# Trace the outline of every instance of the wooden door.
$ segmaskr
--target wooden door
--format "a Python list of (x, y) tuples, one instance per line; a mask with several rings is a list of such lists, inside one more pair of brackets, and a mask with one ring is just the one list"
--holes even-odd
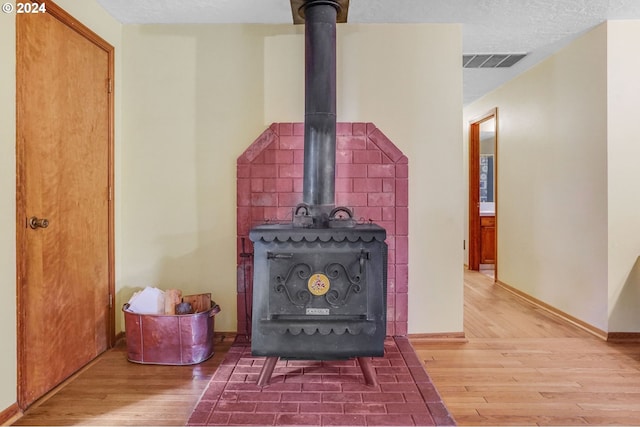
[[(495, 152), (497, 153), (498, 133), (498, 111), (496, 107), (487, 113), (470, 121), (469, 126), (469, 190), (468, 219), (469, 242), (468, 243), (468, 269), (479, 271), (481, 263), (487, 263), (485, 254), (481, 253), (484, 239), (492, 239), (491, 245), (488, 242), (484, 244), (485, 248), (491, 247), (493, 252), (494, 275), (497, 281), (497, 226), (494, 226), (492, 232), (483, 236), (481, 229), (480, 202), (480, 196), (479, 192), (480, 184), (480, 130), (481, 124), (492, 119), (495, 119)], [(497, 156), (496, 154), (493, 161), (495, 186), (494, 194), (495, 210), (494, 220), (497, 220)]]
[[(16, 18), (17, 179), (18, 339), (18, 404), (24, 409), (107, 349), (114, 340), (113, 280), (112, 135), (112, 93), (113, 48), (51, 2), (45, 2), (47, 14), (19, 14)], [(36, 217), (49, 223), (32, 221)]]

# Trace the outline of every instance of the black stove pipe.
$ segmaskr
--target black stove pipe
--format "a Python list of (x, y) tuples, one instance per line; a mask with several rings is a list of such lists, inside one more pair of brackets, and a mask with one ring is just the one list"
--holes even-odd
[(303, 4), (299, 12), (304, 15), (305, 21), (305, 115), (303, 201), (309, 207), (309, 214), (313, 219), (313, 227), (327, 227), (329, 214), (335, 208), (336, 121), (336, 22), (340, 5), (337, 0), (307, 0)]

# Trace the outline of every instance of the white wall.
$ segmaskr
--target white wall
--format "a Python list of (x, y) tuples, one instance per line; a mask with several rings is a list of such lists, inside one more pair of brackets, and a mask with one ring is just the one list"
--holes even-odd
[[(16, 289), (15, 214), (15, 160), (15, 18), (15, 14), (1, 13), (0, 18), (0, 191), (2, 198), (0, 205), (0, 249), (0, 298), (3, 302), (3, 308), (0, 312), (0, 338), (3, 343), (3, 350), (0, 355), (0, 376), (3, 380), (0, 384), (0, 412), (15, 403), (17, 398), (16, 388), (17, 380)], [(115, 90), (116, 100), (116, 126), (115, 145), (118, 153), (120, 141), (119, 123), (120, 119), (120, 108), (118, 100), (120, 85), (119, 51), (121, 38), (121, 25), (112, 18), (93, 0), (87, 0), (80, 2), (76, 0), (56, 0), (57, 4), (90, 28), (116, 48)]]
[(270, 28), (246, 25), (153, 25), (149, 26), (125, 26), (124, 34), (123, 143), (122, 179), (123, 185), (120, 202), (122, 236), (118, 296), (119, 305), (127, 301), (134, 289), (148, 285), (164, 288), (182, 288), (183, 294), (209, 292), (223, 310), (216, 317), (216, 331), (236, 331), (236, 159), (265, 129), (263, 113), (263, 41)]
[[(235, 160), (271, 122), (304, 121), (304, 48), (302, 27), (287, 25), (210, 26), (125, 26), (124, 146), (122, 179), (127, 183), (122, 194), (122, 258), (119, 297), (121, 303), (137, 285), (157, 284), (162, 287), (176, 284), (193, 291), (211, 290), (223, 310), (216, 318), (217, 330), (235, 330), (236, 310), (235, 221)], [(340, 25), (338, 31), (338, 121), (373, 121), (410, 158), (410, 281), (409, 332), (462, 332), (462, 184), (460, 160), (461, 78), (461, 31), (458, 25)], [(422, 55), (414, 54), (418, 44)]]
[(607, 26), (608, 33), (607, 42), (608, 66), (608, 202), (609, 206), (608, 221), (608, 271), (609, 331), (618, 332), (640, 332), (640, 263), (637, 259), (640, 255), (640, 191), (638, 174), (640, 158), (640, 139), (638, 135), (638, 117), (640, 117), (640, 81), (638, 77), (640, 70), (640, 48), (631, 40), (640, 40), (640, 21), (610, 21)]
[(465, 108), (463, 125), (465, 129), (465, 159), (468, 154), (468, 121), (495, 107), (499, 108), (498, 151), (498, 279), (544, 302), (601, 330), (607, 330), (607, 42), (606, 24), (597, 27), (537, 66)]

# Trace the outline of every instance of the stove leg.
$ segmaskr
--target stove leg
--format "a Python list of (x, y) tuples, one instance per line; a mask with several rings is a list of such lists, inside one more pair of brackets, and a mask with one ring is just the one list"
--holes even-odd
[(262, 368), (257, 381), (257, 385), (263, 387), (270, 384), (270, 380), (276, 364), (279, 358), (278, 356), (271, 356), (266, 358), (265, 362)]
[(375, 373), (375, 369), (371, 363), (371, 358), (367, 357), (358, 357), (357, 359), (363, 374), (365, 380), (365, 384), (371, 386), (378, 386), (377, 378)]

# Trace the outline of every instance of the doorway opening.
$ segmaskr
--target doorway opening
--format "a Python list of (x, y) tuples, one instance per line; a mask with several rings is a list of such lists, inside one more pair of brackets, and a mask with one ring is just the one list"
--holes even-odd
[(496, 107), (485, 114), (470, 121), (469, 136), (469, 231), (468, 264), (469, 270), (479, 271), (491, 276), (497, 282), (497, 256), (498, 252), (497, 241), (497, 211), (498, 189), (497, 181), (498, 125), (498, 111)]

